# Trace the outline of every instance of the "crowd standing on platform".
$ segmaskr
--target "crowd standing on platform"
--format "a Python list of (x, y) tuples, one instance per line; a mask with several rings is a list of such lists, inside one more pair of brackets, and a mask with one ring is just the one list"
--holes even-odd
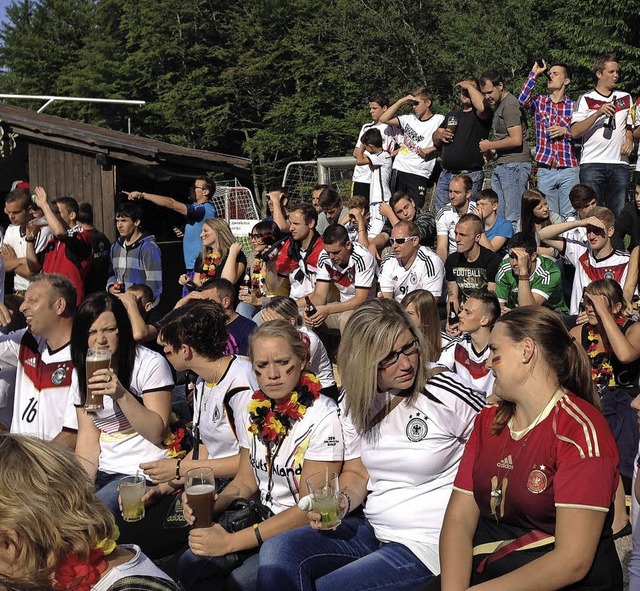
[[(394, 101), (379, 91), (368, 97), (370, 118), (355, 139), (352, 191), (319, 183), (304, 200), (292, 203), (286, 187), (272, 185), (267, 192), (268, 216), (252, 227), (248, 253), (212, 203), (216, 183), (204, 176), (194, 179), (188, 202), (138, 189), (124, 192), (114, 214), (115, 243), (94, 225), (92, 205), (19, 182), (4, 199), (8, 224), (0, 246), (0, 547), (0, 578), (14, 589), (186, 591), (366, 590), (563, 589), (621, 590), (622, 570), (613, 541), (633, 533), (629, 589), (640, 591), (640, 482), (636, 478), (640, 437), (640, 176), (631, 177), (629, 159), (640, 136), (640, 102), (617, 88), (621, 65), (608, 53), (594, 60), (594, 89), (571, 101), (571, 66), (536, 60), (518, 93), (509, 92), (500, 73), (491, 69), (457, 84), (460, 105), (444, 115), (434, 113), (432, 93), (423, 86)], [(180, 299), (168, 306), (162, 252), (143, 220), (163, 209), (184, 216), (184, 227), (173, 229), (182, 241)], [(529, 110), (536, 147), (527, 143)]]

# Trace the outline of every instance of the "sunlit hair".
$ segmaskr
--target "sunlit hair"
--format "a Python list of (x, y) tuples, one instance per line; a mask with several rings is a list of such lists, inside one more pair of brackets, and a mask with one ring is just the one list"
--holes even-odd
[(618, 63), (618, 59), (613, 53), (608, 53), (598, 56), (594, 62), (593, 70), (594, 76), (599, 73), (603, 72), (608, 62), (613, 62)]
[[(227, 257), (231, 244), (237, 242), (236, 238), (233, 235), (231, 229), (226, 221), (221, 218), (213, 218), (205, 220), (204, 224), (216, 231), (218, 240), (218, 249), (222, 258), (223, 259)], [(207, 247), (203, 246), (202, 253), (203, 260), (210, 253), (211, 249)]]
[(589, 215), (597, 218), (604, 223), (607, 229), (612, 228), (615, 224), (615, 216), (609, 208), (601, 206), (595, 206), (589, 211)]
[(0, 520), (3, 527), (15, 532), (18, 543), (15, 571), (28, 582), (49, 583), (57, 566), (68, 553), (75, 552), (82, 560), (87, 560), (90, 552), (104, 539), (114, 539), (116, 534), (114, 519), (111, 513), (94, 494), (94, 484), (79, 463), (73, 453), (53, 444), (36, 438), (6, 433), (0, 435)]
[(307, 335), (301, 335), (293, 325), (284, 320), (273, 320), (262, 324), (249, 336), (249, 357), (253, 364), (256, 350), (256, 344), (260, 339), (277, 338), (283, 339), (290, 347), (294, 355), (306, 365), (309, 359), (309, 345), (305, 339)]
[(585, 289), (585, 294), (590, 295), (601, 295), (607, 297), (609, 310), (613, 315), (613, 308), (620, 303), (621, 308), (616, 315), (621, 317), (625, 307), (625, 300), (622, 288), (616, 281), (609, 279), (601, 279), (591, 282)]
[[(378, 396), (378, 365), (393, 351), (396, 340), (403, 331), (408, 330), (418, 339), (420, 352), (425, 350), (421, 333), (408, 315), (396, 301), (391, 299), (375, 299), (366, 302), (356, 309), (347, 322), (343, 331), (337, 359), (338, 367), (346, 397), (347, 411), (359, 434), (375, 434), (372, 423), (374, 416), (372, 409)], [(409, 400), (413, 402), (419, 395), (426, 382), (427, 372), (424, 357), (419, 355), (417, 361), (416, 378), (407, 392)]]
[(414, 309), (418, 319), (416, 323), (424, 339), (427, 357), (430, 362), (437, 362), (442, 352), (442, 339), (437, 301), (433, 294), (427, 290), (420, 289), (411, 292), (406, 295), (401, 302), (401, 305), (405, 311), (409, 304), (413, 304)]
[(74, 286), (67, 277), (56, 273), (42, 273), (32, 277), (30, 286), (40, 282), (46, 282), (50, 285), (49, 301), (52, 305), (59, 297), (65, 300), (65, 311), (67, 316), (74, 314), (76, 309), (77, 292)]
[(276, 297), (272, 298), (264, 308), (266, 310), (270, 310), (277, 314), (287, 321), (294, 321), (295, 326), (302, 326), (302, 321), (296, 301), (290, 297), (280, 296)]
[[(560, 386), (599, 408), (599, 402), (591, 376), (591, 369), (588, 357), (581, 344), (573, 339), (556, 313), (542, 306), (527, 306), (514, 309), (500, 317), (494, 326), (502, 325), (506, 331), (507, 338), (516, 344), (527, 338), (532, 339), (539, 354), (558, 380)], [(493, 434), (501, 432), (513, 415), (515, 408), (514, 403), (501, 400), (491, 431)]]
[[(523, 192), (521, 203), (521, 231), (527, 234), (534, 234), (536, 230), (536, 218), (533, 210), (546, 199), (545, 195), (536, 189), (528, 189)], [(540, 227), (545, 227), (552, 224), (550, 216), (540, 222)]]

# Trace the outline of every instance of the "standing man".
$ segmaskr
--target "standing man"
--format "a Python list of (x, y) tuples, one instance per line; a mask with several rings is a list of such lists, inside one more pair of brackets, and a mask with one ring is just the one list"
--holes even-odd
[(183, 241), (183, 253), (186, 271), (188, 278), (193, 279), (194, 268), (195, 262), (202, 249), (202, 240), (200, 236), (204, 220), (217, 217), (216, 209), (211, 200), (215, 192), (216, 184), (205, 177), (196, 178), (192, 187), (193, 191), (189, 196), (193, 203), (186, 204), (172, 198), (139, 191), (133, 191), (127, 195), (130, 200), (139, 199), (145, 200), (180, 214), (186, 217)]
[(87, 231), (91, 236), (93, 247), (93, 257), (91, 267), (85, 283), (85, 293), (90, 294), (96, 292), (105, 290), (109, 274), (110, 260), (110, 251), (111, 243), (105, 234), (93, 226), (94, 221), (93, 214), (93, 208), (90, 202), (82, 202), (78, 204), (79, 209), (77, 221), (79, 225)]
[[(70, 349), (71, 332), (76, 305), (76, 293), (73, 285), (67, 278), (56, 274), (41, 274), (34, 278), (27, 290), (25, 299), (20, 308), (27, 321), (27, 328), (0, 336), (0, 364), (15, 367), (17, 372), (11, 432), (51, 440), (67, 448), (74, 448), (77, 431), (77, 418), (72, 398), (69, 394), (73, 368)], [(8, 324), (11, 317), (6, 307), (0, 303), (0, 320), (3, 325)]]
[(570, 189), (579, 182), (579, 173), (578, 162), (574, 153), (571, 130), (571, 120), (574, 108), (574, 102), (566, 96), (566, 90), (570, 82), (571, 74), (569, 67), (562, 63), (555, 63), (550, 66), (547, 75), (547, 88), (549, 94), (531, 95), (537, 78), (547, 70), (547, 64), (540, 66), (536, 60), (533, 65), (528, 77), (523, 86), (518, 101), (523, 107), (533, 109), (536, 138), (536, 149), (535, 158), (538, 167), (537, 180), (539, 190), (546, 196), (550, 209), (564, 216), (570, 215), (572, 209), (569, 197)]
[[(410, 94), (398, 100), (381, 115), (380, 122), (399, 127), (403, 133), (402, 146), (395, 158), (393, 165), (395, 173), (395, 186), (392, 180), (392, 191), (402, 191), (412, 198), (418, 208), (423, 208), (426, 196), (426, 190), (434, 185), (432, 178), (436, 162), (437, 150), (433, 142), (433, 134), (445, 118), (441, 115), (435, 115), (431, 110), (432, 96), (426, 87), (421, 87)], [(396, 116), (396, 112), (404, 103), (412, 103), (414, 112), (412, 115), (404, 115)]]
[(598, 205), (605, 205), (617, 216), (624, 206), (629, 180), (629, 159), (633, 146), (632, 122), (630, 112), (632, 104), (631, 96), (625, 92), (615, 90), (619, 77), (619, 65), (616, 57), (612, 54), (605, 54), (597, 59), (594, 64), (594, 73), (596, 80), (596, 88), (581, 96), (573, 113), (571, 130), (574, 137), (582, 137), (583, 146), (580, 164), (580, 182), (593, 186), (598, 196)]
[(487, 106), (475, 80), (463, 80), (455, 85), (460, 88), (459, 95), (461, 106), (448, 113), (439, 127), (433, 134), (434, 145), (441, 150), (442, 171), (435, 189), (435, 212), (448, 204), (449, 200), (448, 196), (449, 184), (453, 177), (464, 173), (472, 179), (472, 200), (482, 187), (484, 176), (483, 168), (484, 164), (483, 157), (477, 148), (480, 141), (488, 138), (492, 123), (493, 111)]
[(449, 195), (450, 203), (437, 212), (436, 221), (437, 243), (436, 252), (444, 263), (448, 255), (456, 251), (456, 226), (461, 216), (470, 213), (476, 213), (476, 203), (470, 200), (472, 191), (472, 181), (470, 177), (466, 175), (455, 176), (450, 182), (449, 187)]
[(479, 149), (489, 159), (496, 156), (496, 164), (491, 181), (492, 188), (496, 191), (499, 197), (499, 214), (509, 220), (514, 226), (521, 217), (521, 200), (523, 192), (527, 188), (531, 167), (529, 149), (526, 139), (527, 133), (526, 118), (515, 96), (505, 90), (501, 75), (492, 70), (488, 70), (479, 78), (480, 88), (487, 103), (495, 109), (492, 125), (493, 140), (480, 140)]

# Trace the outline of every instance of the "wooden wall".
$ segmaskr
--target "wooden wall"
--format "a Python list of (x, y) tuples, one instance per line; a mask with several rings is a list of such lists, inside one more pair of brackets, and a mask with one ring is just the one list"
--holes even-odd
[(55, 147), (29, 142), (29, 176), (31, 187), (43, 186), (51, 198), (65, 195), (73, 197), (79, 202), (86, 201), (93, 205), (95, 227), (103, 231), (112, 241), (115, 237), (114, 214), (117, 181), (117, 165), (114, 163), (104, 167), (97, 163), (95, 153), (88, 153), (66, 147)]

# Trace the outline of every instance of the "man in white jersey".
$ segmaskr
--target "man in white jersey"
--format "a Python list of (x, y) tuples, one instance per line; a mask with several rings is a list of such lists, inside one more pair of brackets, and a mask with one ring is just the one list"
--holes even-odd
[(384, 256), (381, 265), (379, 279), (380, 287), (383, 297), (396, 299), (400, 303), (407, 293), (420, 289), (428, 290), (438, 299), (441, 295), (445, 275), (443, 262), (433, 251), (419, 244), (419, 235), (417, 226), (414, 222), (400, 221), (393, 227), (390, 240), (392, 247), (392, 252)]
[[(16, 384), (11, 432), (51, 440), (65, 447), (74, 448), (77, 431), (77, 420), (70, 389), (73, 365), (71, 361), (70, 341), (76, 298), (75, 288), (67, 278), (57, 274), (44, 274), (36, 276), (26, 291), (25, 299), (19, 310), (25, 315), (28, 328), (0, 336), (0, 365), (16, 367)], [(4, 325), (10, 321), (10, 313), (4, 305), (0, 304), (0, 318)]]
[(449, 185), (449, 194), (450, 204), (439, 210), (436, 215), (436, 252), (444, 263), (448, 255), (457, 251), (455, 232), (456, 226), (461, 216), (470, 213), (475, 213), (477, 208), (476, 203), (471, 200), (473, 181), (468, 175), (460, 175), (453, 177)]
[(459, 329), (463, 335), (444, 349), (438, 363), (446, 366), (478, 389), (484, 391), (488, 397), (492, 392), (495, 378), (491, 370), (485, 368), (485, 363), (489, 356), (490, 350), (488, 345), (490, 333), (495, 322), (501, 313), (500, 306), (497, 296), (493, 293), (485, 290), (474, 290), (459, 311)]
[[(357, 243), (350, 242), (347, 230), (343, 226), (335, 224), (329, 227), (323, 235), (324, 251), (319, 256), (315, 290), (309, 297), (316, 309), (316, 313), (310, 314), (305, 310), (304, 320), (309, 326), (319, 327), (325, 324), (328, 328), (341, 330), (353, 311), (366, 300), (375, 296), (377, 266), (374, 256), (364, 247)], [(339, 292), (340, 302), (327, 304), (330, 288), (333, 283)]]

